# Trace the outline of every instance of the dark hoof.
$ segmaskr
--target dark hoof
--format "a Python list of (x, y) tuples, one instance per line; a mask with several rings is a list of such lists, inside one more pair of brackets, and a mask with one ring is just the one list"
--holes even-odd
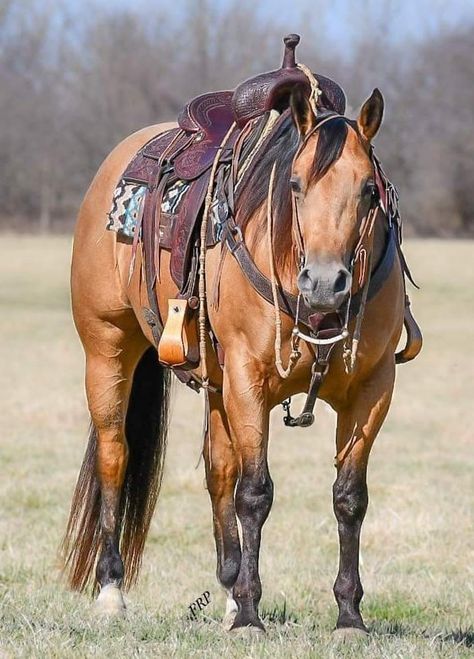
[(249, 626), (233, 627), (230, 629), (230, 633), (236, 638), (240, 638), (244, 640), (254, 640), (264, 638), (266, 632), (263, 627), (257, 627), (253, 625), (247, 625)]
[(333, 631), (332, 636), (333, 640), (339, 643), (345, 644), (346, 643), (352, 643), (357, 642), (368, 639), (369, 635), (368, 631), (364, 629), (357, 627), (340, 627), (342, 628), (337, 628)]
[(238, 610), (236, 613), (235, 618), (231, 627), (230, 631), (241, 629), (246, 629), (250, 628), (259, 632), (265, 632), (265, 628), (258, 615), (257, 608), (255, 605), (254, 600), (250, 598), (243, 598), (237, 600)]

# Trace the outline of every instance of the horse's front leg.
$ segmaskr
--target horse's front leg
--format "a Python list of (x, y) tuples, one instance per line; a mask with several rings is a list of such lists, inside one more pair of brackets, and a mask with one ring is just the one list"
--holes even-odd
[(241, 353), (237, 355), (226, 355), (226, 365), (224, 377), (224, 403), (230, 427), (232, 440), (239, 468), (239, 476), (235, 494), (235, 508), (240, 522), (242, 534), (242, 553), (239, 572), (233, 588), (233, 593), (238, 609), (232, 628), (250, 627), (261, 630), (265, 629), (257, 613), (262, 591), (259, 573), (259, 555), (262, 527), (269, 514), (273, 499), (273, 484), (268, 470), (267, 455), (269, 415), (266, 381), (261, 372), (261, 365), (250, 357), (246, 359)]
[(210, 425), (204, 446), (204, 452), (207, 486), (212, 503), (214, 531), (217, 555), (217, 579), (227, 593), (226, 613), (224, 619), (224, 628), (230, 629), (235, 619), (237, 607), (232, 595), (232, 590), (239, 573), (241, 558), (241, 552), (234, 498), (235, 487), (238, 475), (238, 464), (231, 440), (227, 418), (223, 406), (222, 395), (210, 392)]
[(369, 454), (374, 440), (386, 416), (390, 403), (393, 390), (395, 371), (393, 354), (388, 354), (379, 364), (371, 376), (361, 383), (353, 393), (347, 406), (338, 412), (337, 433), (337, 454), (336, 459), (337, 477), (333, 487), (333, 505), (338, 524), (340, 549), (338, 574), (334, 586), (334, 593), (339, 609), (336, 630), (346, 630), (367, 632), (360, 611), (360, 604), (363, 594), (359, 571), (359, 545), (361, 528), (368, 504), (368, 494), (366, 477)]

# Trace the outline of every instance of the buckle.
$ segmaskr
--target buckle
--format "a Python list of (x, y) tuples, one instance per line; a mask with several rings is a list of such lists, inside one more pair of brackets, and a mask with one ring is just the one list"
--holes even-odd
[[(227, 238), (227, 244), (230, 251), (233, 255), (236, 250), (243, 242), (243, 236), (240, 227), (236, 225), (229, 227), (227, 221), (227, 228), (230, 235)], [(237, 234), (238, 241), (233, 237)]]

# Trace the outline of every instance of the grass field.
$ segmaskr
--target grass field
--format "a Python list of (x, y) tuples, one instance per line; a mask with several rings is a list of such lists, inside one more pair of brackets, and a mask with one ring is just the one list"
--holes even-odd
[[(412, 295), (415, 313), (424, 328), (425, 348), (417, 362), (399, 368), (397, 388), (390, 415), (374, 447), (369, 473), (370, 503), (362, 538), (363, 612), (373, 634), (364, 645), (337, 647), (330, 638), (337, 612), (331, 589), (337, 566), (337, 536), (331, 503), (334, 445), (334, 415), (318, 402), (316, 426), (306, 430), (284, 429), (279, 409), (273, 415), (270, 466), (275, 485), (275, 505), (264, 529), (261, 572), (264, 590), (262, 607), (268, 631), (264, 640), (252, 644), (230, 636), (219, 628), (225, 602), (215, 581), (215, 556), (208, 496), (204, 486), (203, 464), (199, 464), (202, 398), (176, 386), (169, 449), (162, 492), (145, 553), (143, 570), (139, 585), (128, 594), (128, 618), (108, 623), (95, 619), (89, 597), (68, 592), (58, 571), (57, 550), (65, 525), (70, 500), (85, 444), (88, 420), (83, 389), (83, 354), (71, 322), (68, 290), (70, 239), (0, 236), (0, 657), (180, 657), (193, 656), (426, 658), (472, 656), (474, 649), (474, 434), (472, 425), (474, 242), (409, 242), (406, 253), (423, 290)], [(212, 601), (195, 623), (187, 620), (187, 606), (207, 589)]]

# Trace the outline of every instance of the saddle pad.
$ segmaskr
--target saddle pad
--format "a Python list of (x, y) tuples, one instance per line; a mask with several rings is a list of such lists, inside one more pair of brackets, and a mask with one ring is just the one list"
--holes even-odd
[[(133, 242), (136, 226), (140, 223), (148, 190), (147, 186), (128, 182), (122, 178), (114, 192), (106, 229), (117, 233), (128, 242)], [(164, 193), (161, 205), (161, 212), (172, 217), (178, 215), (183, 201), (190, 184), (186, 181), (178, 180), (167, 187)]]
[(113, 196), (111, 209), (108, 215), (108, 221), (105, 229), (117, 232), (127, 241), (132, 242), (134, 237), (135, 229), (143, 214), (144, 202), (147, 191), (147, 186), (136, 183), (130, 183), (121, 179), (114, 192)]

